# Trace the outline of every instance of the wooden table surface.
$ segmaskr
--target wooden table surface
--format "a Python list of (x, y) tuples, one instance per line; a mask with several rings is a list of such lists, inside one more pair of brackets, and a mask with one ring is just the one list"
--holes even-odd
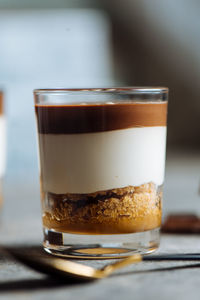
[[(199, 299), (200, 295), (199, 289), (200, 283), (200, 262), (146, 262), (130, 266), (120, 271), (107, 279), (97, 281), (90, 283), (79, 283), (73, 284), (69, 282), (63, 282), (48, 278), (44, 275), (28, 269), (16, 262), (6, 259), (1, 252), (0, 261), (0, 296), (3, 299), (64, 299), (68, 300), (79, 299), (137, 299), (165, 299), (169, 300), (178, 299)], [(38, 180), (35, 175), (36, 174), (21, 174), (19, 176), (8, 173), (5, 180), (4, 197), (4, 205), (2, 213), (0, 232), (0, 237), (2, 245), (14, 245), (18, 244), (35, 245), (41, 245), (42, 241), (42, 236)], [(200, 209), (200, 198), (199, 194), (200, 174), (200, 152), (191, 152), (185, 153), (176, 152), (168, 154), (167, 161), (164, 204), (164, 215), (173, 212), (193, 212), (199, 215)], [(200, 252), (200, 235), (171, 235), (163, 234), (161, 237), (161, 245), (158, 253), (191, 252)], [(89, 263), (100, 268), (104, 262), (100, 261)]]

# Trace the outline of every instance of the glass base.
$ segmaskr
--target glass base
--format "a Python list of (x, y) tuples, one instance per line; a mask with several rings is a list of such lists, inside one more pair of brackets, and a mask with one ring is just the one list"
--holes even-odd
[(62, 257), (82, 259), (113, 259), (127, 257), (133, 254), (137, 253), (146, 254), (151, 253), (157, 249), (159, 245), (159, 228), (143, 232), (127, 234), (111, 235), (89, 235), (71, 234), (58, 232), (44, 228), (44, 249), (50, 254)]

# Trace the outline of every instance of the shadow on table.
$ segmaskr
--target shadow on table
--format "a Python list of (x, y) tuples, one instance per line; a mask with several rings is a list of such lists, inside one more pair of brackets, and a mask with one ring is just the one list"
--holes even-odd
[[(54, 289), (62, 287), (72, 286), (91, 283), (92, 282), (83, 282), (71, 279), (72, 280), (64, 281), (59, 281), (53, 278), (47, 277), (48, 278), (34, 279), (23, 279), (14, 281), (10, 281), (2, 283), (0, 283), (0, 293), (13, 292), (21, 291), (25, 291), (49, 289)], [(179, 270), (191, 268), (199, 268), (200, 264), (196, 264), (194, 265), (177, 266), (173, 267), (161, 268), (146, 270), (133, 271), (125, 272), (118, 274), (114, 274), (110, 276), (112, 277), (137, 274), (146, 274), (154, 272), (158, 272), (169, 271)]]
[(0, 283), (0, 293), (22, 291), (29, 291), (34, 290), (34, 291), (38, 290), (47, 289), (53, 289), (61, 287), (65, 287), (75, 285), (81, 284), (81, 282), (75, 281), (69, 281), (67, 282), (55, 280), (55, 279), (47, 277), (48, 278), (34, 279), (24, 279), (12, 281), (8, 281), (3, 283)]
[(112, 274), (111, 277), (119, 276), (124, 275), (122, 276), (126, 275), (141, 274), (145, 274), (157, 272), (175, 271), (176, 270), (191, 269), (200, 268), (200, 263), (195, 263), (188, 265), (177, 266), (173, 266), (161, 268), (162, 267), (157, 268), (142, 270), (135, 270), (116, 274)]
[[(66, 286), (65, 287), (74, 285), (78, 285), (86, 283), (86, 282), (77, 278), (62, 278), (58, 276), (52, 277), (44, 274), (44, 277), (32, 279), (27, 279), (11, 280), (3, 282), (0, 282), (0, 293), (4, 292), (27, 291), (30, 290), (53, 289)], [(2, 265), (8, 263), (8, 261), (13, 261), (19, 264), (22, 264), (12, 257), (9, 252), (13, 250), (24, 253), (22, 251), (29, 252), (30, 256), (34, 255), (34, 257), (52, 257), (51, 255), (45, 252), (41, 246), (28, 246), (21, 245), (13, 247), (9, 246), (0, 247), (0, 261)], [(87, 281), (88, 284), (92, 281)]]
[[(30, 279), (10, 280), (6, 282), (0, 282), (0, 293), (3, 292), (26, 291), (30, 290), (53, 289), (61, 287), (65, 287), (74, 285), (87, 284), (92, 282), (90, 281), (83, 281), (77, 278), (71, 278), (51, 277), (46, 275), (46, 277), (37, 279)], [(119, 276), (139, 274), (146, 274), (156, 272), (160, 272), (180, 270), (192, 268), (200, 268), (200, 263), (193, 263), (192, 264), (173, 266), (153, 268), (144, 270), (140, 270), (126, 271), (111, 275), (112, 278)], [(19, 245), (21, 246), (9, 247), (1, 247), (0, 250), (1, 263), (7, 263), (9, 259), (15, 260), (11, 256), (9, 257), (4, 249), (14, 249), (21, 252), (26, 251), (32, 255), (40, 257), (41, 255), (47, 257), (52, 257), (51, 255), (46, 253), (41, 246), (28, 246)]]

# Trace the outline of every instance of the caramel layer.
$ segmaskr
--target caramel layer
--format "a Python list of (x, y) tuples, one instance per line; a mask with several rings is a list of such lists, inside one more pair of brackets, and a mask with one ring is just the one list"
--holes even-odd
[(162, 187), (157, 187), (154, 183), (150, 182), (139, 186), (130, 186), (110, 190), (100, 191), (88, 194), (61, 194), (61, 195), (50, 193), (43, 195), (42, 201), (43, 203), (43, 226), (57, 231), (84, 234), (117, 234), (139, 232), (145, 231), (157, 228), (161, 226), (162, 204)]
[(167, 114), (167, 102), (136, 103), (131, 103), (99, 104), (88, 104), (66, 105), (36, 105), (35, 107), (38, 123), (38, 129), (40, 133), (63, 134), (84, 133), (108, 131), (137, 127), (156, 126), (166, 126)]

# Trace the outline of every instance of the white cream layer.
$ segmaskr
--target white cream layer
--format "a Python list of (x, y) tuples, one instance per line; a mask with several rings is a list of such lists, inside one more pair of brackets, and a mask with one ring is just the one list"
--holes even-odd
[(164, 180), (165, 158), (166, 134), (166, 127), (144, 127), (142, 128), (135, 128), (94, 133), (78, 134), (39, 134), (40, 153), (41, 165), (41, 172), (44, 191), (60, 194), (69, 193), (89, 193), (104, 190), (123, 187), (131, 185), (135, 187), (144, 183), (153, 182), (158, 185), (162, 184)]
[(2, 178), (3, 177), (5, 173), (6, 161), (6, 121), (5, 116), (2, 116), (1, 114), (0, 119), (0, 178)]

